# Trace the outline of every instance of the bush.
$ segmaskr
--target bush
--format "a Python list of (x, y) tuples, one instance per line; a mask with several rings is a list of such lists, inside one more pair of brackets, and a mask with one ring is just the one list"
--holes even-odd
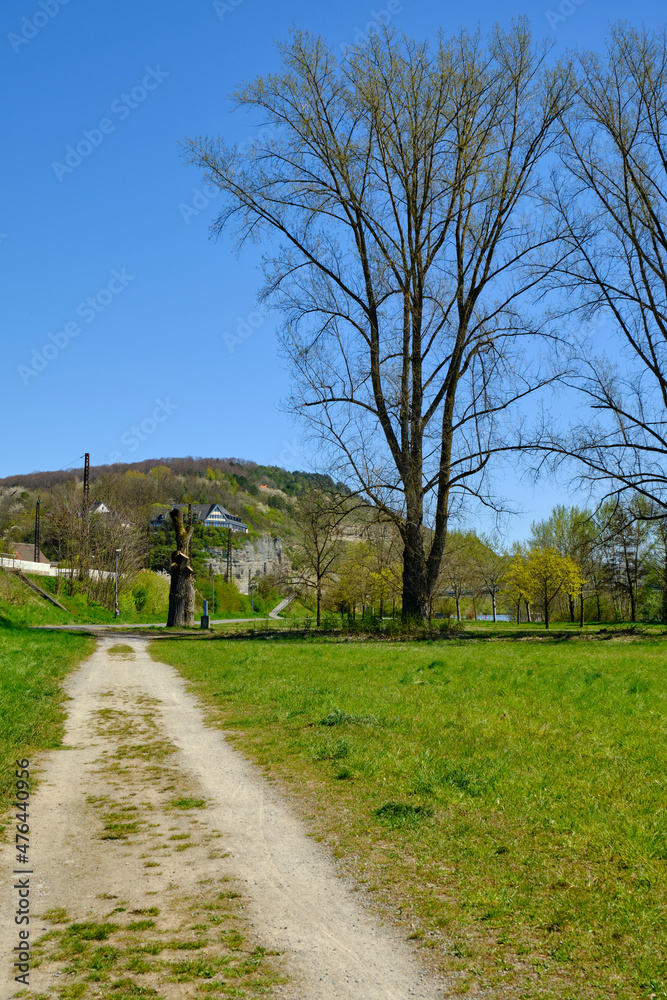
[(123, 611), (135, 610), (150, 615), (166, 612), (170, 585), (169, 578), (161, 574), (146, 569), (142, 569), (136, 576), (130, 589), (122, 590), (119, 596), (119, 608)]

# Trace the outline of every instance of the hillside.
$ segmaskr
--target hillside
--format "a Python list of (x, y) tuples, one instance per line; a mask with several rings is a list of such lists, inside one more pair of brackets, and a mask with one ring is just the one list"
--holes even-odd
[[(238, 459), (181, 457), (152, 459), (109, 466), (91, 466), (90, 502), (101, 501), (111, 510), (136, 522), (147, 524), (156, 506), (174, 503), (218, 503), (248, 524), (251, 540), (262, 534), (280, 535), (287, 543), (294, 538), (298, 527), (293, 511), (299, 493), (315, 486), (332, 487), (336, 484), (327, 476), (301, 471), (292, 471)], [(48, 558), (56, 560), (62, 557), (57, 524), (63, 507), (70, 509), (80, 504), (76, 497), (81, 495), (83, 468), (34, 472), (10, 476), (0, 480), (0, 539), (5, 552), (15, 542), (33, 542), (36, 499), (42, 497), (42, 549)]]
[[(247, 484), (252, 494), (258, 495), (252, 487), (258, 487), (262, 484), (279, 489), (289, 494), (294, 494), (304, 487), (313, 485), (332, 486), (333, 482), (329, 476), (301, 471), (290, 472), (278, 466), (264, 466), (248, 460), (233, 458), (207, 458), (187, 456), (179, 458), (154, 458), (132, 463), (118, 463), (111, 465), (91, 466), (91, 481), (132, 473), (146, 474), (167, 469), (175, 476), (191, 479), (215, 479)], [(30, 491), (47, 490), (72, 480), (81, 480), (83, 475), (82, 467), (17, 474), (0, 479), (0, 490), (17, 486)], [(345, 490), (343, 484), (338, 484), (338, 488)]]

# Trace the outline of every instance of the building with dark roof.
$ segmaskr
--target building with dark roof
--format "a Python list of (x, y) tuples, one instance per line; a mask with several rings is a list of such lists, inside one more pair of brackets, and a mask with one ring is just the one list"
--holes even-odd
[[(198, 523), (208, 527), (217, 527), (228, 528), (234, 531), (248, 533), (248, 526), (239, 518), (232, 514), (219, 504), (192, 504), (193, 523)], [(171, 525), (171, 520), (168, 512), (175, 507), (185, 512), (188, 511), (189, 504), (175, 504), (170, 507), (166, 507), (150, 520), (151, 527), (158, 528)]]

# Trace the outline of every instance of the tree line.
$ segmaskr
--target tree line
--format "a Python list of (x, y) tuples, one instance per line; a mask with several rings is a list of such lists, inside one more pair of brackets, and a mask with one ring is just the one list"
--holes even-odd
[[(480, 536), (472, 530), (450, 530), (438, 578), (428, 609), (428, 616), (452, 617), (459, 621), (485, 615), (495, 621), (500, 613), (517, 622), (542, 621), (547, 629), (553, 621), (576, 623), (667, 620), (667, 534), (663, 518), (653, 519), (645, 499), (635, 498), (627, 504), (611, 499), (593, 510), (572, 506), (557, 506), (548, 518), (532, 523), (530, 537), (507, 547), (497, 536)], [(402, 613), (402, 541), (392, 522), (350, 515), (351, 499), (310, 492), (302, 498), (299, 509), (303, 530), (302, 540), (295, 548), (291, 585), (314, 599), (318, 625), (326, 613), (383, 617)]]
[[(239, 243), (264, 241), (266, 281), (259, 295), (281, 315), (280, 340), (293, 381), (289, 407), (305, 421), (330, 472), (369, 502), (393, 526), (400, 552), (401, 605), (405, 614), (425, 617), (437, 596), (460, 514), (475, 501), (499, 510), (504, 507), (491, 472), (504, 459), (521, 457), (548, 468), (565, 464), (598, 495), (626, 508), (642, 496), (656, 518), (667, 512), (665, 412), (667, 407), (667, 262), (666, 33), (619, 24), (610, 27), (605, 52), (578, 51), (555, 61), (547, 44), (533, 43), (526, 20), (495, 28), (487, 38), (467, 32), (422, 43), (384, 27), (340, 58), (326, 40), (296, 31), (280, 49), (282, 62), (277, 73), (250, 81), (233, 96), (237, 107), (255, 114), (261, 132), (241, 149), (216, 136), (187, 140), (184, 154), (220, 192), (223, 207), (212, 228), (215, 236), (231, 230)], [(532, 418), (555, 385), (578, 393), (584, 408), (579, 422), (565, 427), (554, 419)], [(587, 341), (586, 331), (605, 320), (622, 358), (620, 367)], [(542, 588), (545, 615), (554, 599)]]

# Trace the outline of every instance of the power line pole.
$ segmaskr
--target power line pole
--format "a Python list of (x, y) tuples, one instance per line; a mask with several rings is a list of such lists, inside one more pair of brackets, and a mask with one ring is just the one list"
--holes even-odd
[(231, 583), (232, 567), (232, 559), (231, 536), (231, 528), (228, 527), (227, 542), (227, 557), (226, 580), (227, 583)]
[(84, 459), (84, 474), (83, 485), (84, 507), (87, 510), (89, 506), (90, 482), (90, 454), (85, 452)]
[(89, 574), (90, 548), (90, 454), (85, 452), (84, 459), (83, 496), (82, 515), (81, 549), (80, 564), (80, 579), (87, 578)]
[(39, 496), (36, 502), (35, 525), (34, 550), (34, 562), (40, 562), (41, 537), (40, 513), (41, 499)]

